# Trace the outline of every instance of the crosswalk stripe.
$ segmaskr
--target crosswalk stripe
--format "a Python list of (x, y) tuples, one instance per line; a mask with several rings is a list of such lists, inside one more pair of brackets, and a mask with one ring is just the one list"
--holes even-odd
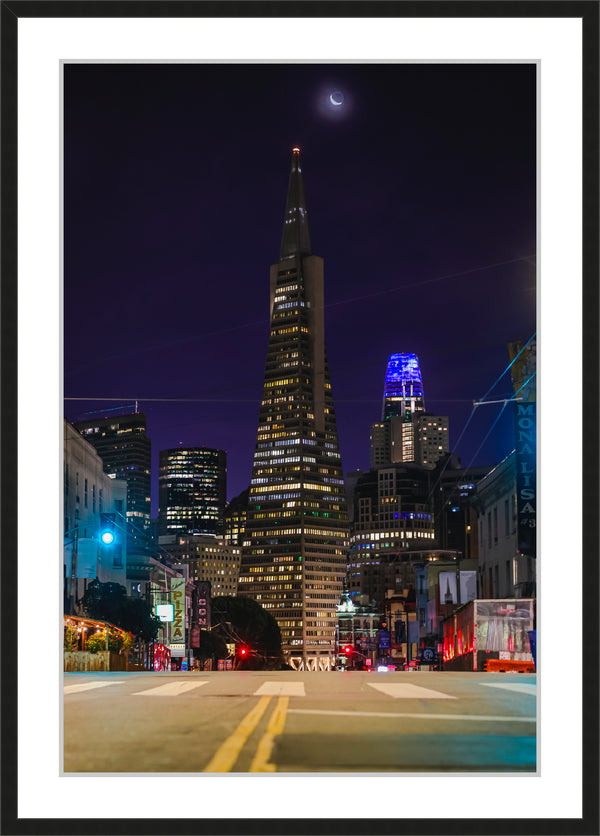
[(178, 681), (169, 682), (159, 686), (141, 691), (135, 692), (132, 695), (155, 696), (162, 697), (177, 696), (188, 691), (198, 688), (203, 685), (207, 684), (208, 680), (191, 682), (190, 681), (176, 680)]
[(305, 693), (304, 682), (273, 681), (263, 683), (255, 692), (254, 695), (263, 696), (261, 695), (293, 696), (304, 697)]
[(121, 683), (121, 680), (113, 680), (109, 682), (94, 681), (64, 686), (64, 694), (71, 694), (93, 689), (100, 688)]
[(456, 697), (409, 683), (376, 683), (368, 682), (369, 686), (385, 694), (394, 698), (415, 699), (456, 699)]
[(537, 722), (535, 717), (507, 716), (477, 715), (445, 714), (403, 713), (358, 711), (307, 709), (288, 709), (287, 714), (324, 715), (350, 717), (374, 717), (385, 718), (386, 720), (407, 718), (431, 721), (436, 720), (476, 721), (523, 722)]
[(536, 696), (537, 690), (536, 685), (521, 683), (483, 683), (482, 681), (481, 685), (514, 691), (530, 696)]

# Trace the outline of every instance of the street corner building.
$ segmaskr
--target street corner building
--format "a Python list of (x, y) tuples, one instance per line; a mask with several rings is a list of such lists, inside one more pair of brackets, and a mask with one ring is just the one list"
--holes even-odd
[(324, 260), (312, 253), (299, 149), (293, 151), (279, 262), (270, 268), (270, 333), (243, 548), (239, 594), (253, 598), (275, 617), (281, 630), (283, 653), (294, 670), (330, 670), (334, 664), (336, 648), (336, 608), (343, 591), (349, 532), (345, 490), (324, 336)]

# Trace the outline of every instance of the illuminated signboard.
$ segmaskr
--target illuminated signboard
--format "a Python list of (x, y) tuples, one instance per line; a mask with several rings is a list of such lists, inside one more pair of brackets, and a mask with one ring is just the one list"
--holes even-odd
[(172, 622), (174, 614), (174, 608), (172, 604), (160, 604), (156, 606), (156, 614), (162, 622)]
[(173, 620), (171, 628), (171, 643), (170, 645), (172, 656), (185, 656), (185, 644), (186, 640), (185, 629), (185, 578), (171, 578), (171, 598), (173, 609)]

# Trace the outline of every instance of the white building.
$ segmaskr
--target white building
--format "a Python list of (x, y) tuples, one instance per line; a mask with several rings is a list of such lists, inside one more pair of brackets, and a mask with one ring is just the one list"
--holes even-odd
[[(66, 581), (66, 596), (72, 600), (64, 603), (72, 609), (74, 601), (82, 595), (87, 581), (96, 578), (102, 582), (112, 581), (126, 586), (126, 516), (127, 487), (125, 482), (112, 478), (104, 473), (102, 460), (92, 445), (84, 439), (66, 419), (64, 425), (63, 463), (64, 467), (64, 574)], [(100, 540), (102, 514), (114, 514), (114, 541), (110, 547), (104, 547)]]
[(480, 598), (524, 598), (535, 597), (535, 559), (519, 553), (517, 536), (517, 495), (515, 461), (515, 451), (509, 455), (477, 483), (474, 501), (478, 517), (479, 551), (479, 563), (478, 594)]

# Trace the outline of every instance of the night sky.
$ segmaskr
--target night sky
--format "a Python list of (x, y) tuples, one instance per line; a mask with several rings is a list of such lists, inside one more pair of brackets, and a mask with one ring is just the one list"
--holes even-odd
[[(386, 361), (390, 353), (413, 352), (419, 356), (427, 410), (450, 417), (450, 445), (465, 465), (494, 464), (513, 449), (512, 410), (508, 408), (478, 452), (502, 405), (480, 406), (456, 448), (474, 401), (484, 395), (508, 365), (507, 341), (528, 338), (535, 332), (536, 156), (534, 65), (266, 64), (88, 65), (65, 66), (64, 122), (64, 204), (65, 398), (65, 415), (72, 421), (131, 411), (136, 398), (147, 418), (153, 453), (153, 516), (157, 513), (158, 450), (179, 445), (224, 448), (228, 455), (228, 499), (249, 486), (268, 341), (269, 266), (278, 261), (292, 146), (299, 144), (314, 254), (325, 258), (325, 333), (344, 471), (369, 468), (369, 424), (380, 419)], [(495, 400), (511, 393), (510, 376), (505, 375), (488, 397)], [(345, 96), (340, 109), (327, 103), (333, 90)]]

